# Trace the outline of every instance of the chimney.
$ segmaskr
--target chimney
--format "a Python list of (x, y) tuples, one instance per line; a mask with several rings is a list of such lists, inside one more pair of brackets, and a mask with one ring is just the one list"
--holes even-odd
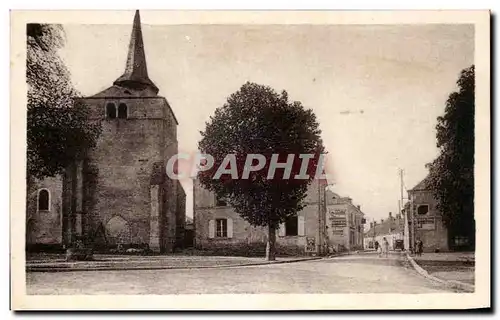
[(357, 209), (360, 210), (360, 205), (357, 205)]
[(384, 220), (385, 219), (381, 219), (381, 224), (383, 224)]
[(389, 212), (389, 220), (392, 220), (392, 212)]

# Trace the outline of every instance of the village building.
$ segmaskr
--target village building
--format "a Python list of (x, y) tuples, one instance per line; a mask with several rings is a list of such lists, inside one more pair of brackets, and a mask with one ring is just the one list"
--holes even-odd
[(332, 246), (335, 251), (363, 250), (364, 227), (365, 221), (364, 215), (359, 205), (354, 205), (351, 198), (347, 197), (342, 197), (335, 193), (327, 189), (326, 195), (327, 217), (327, 231), (330, 245)]
[[(306, 254), (323, 255), (339, 250), (353, 250), (362, 247), (362, 212), (350, 202), (341, 203), (333, 199), (335, 194), (326, 190), (326, 186), (314, 180), (310, 185), (304, 202), (305, 206), (302, 210), (282, 223), (277, 231), (276, 243), (277, 253), (285, 255), (302, 255)], [(223, 199), (217, 197), (215, 193), (204, 189), (196, 179), (194, 185), (194, 205), (195, 245), (197, 249), (247, 254), (250, 250), (257, 254), (264, 254), (267, 240), (267, 227), (253, 227), (246, 221)], [(327, 208), (336, 208), (347, 213), (340, 218), (345, 220), (345, 232), (341, 235), (333, 231), (335, 222), (327, 217)]]
[[(405, 211), (409, 213), (408, 217), (409, 223), (409, 238), (411, 242), (421, 240), (423, 243), (423, 248), (424, 252), (447, 251), (451, 249), (449, 239), (453, 235), (449, 235), (446, 227), (443, 222), (441, 214), (437, 207), (437, 203), (428, 185), (428, 178), (426, 178), (408, 191), (409, 200), (405, 206)], [(467, 240), (457, 236), (454, 240), (456, 246), (461, 246)], [(410, 247), (414, 247), (410, 242)]]
[(38, 181), (29, 181), (27, 186), (26, 239), (28, 249), (38, 247), (70, 247), (79, 239), (95, 249), (107, 250), (119, 246), (148, 248), (153, 251), (167, 253), (184, 243), (185, 203), (185, 193), (179, 181), (168, 179), (165, 170), (165, 165), (169, 158), (177, 153), (177, 120), (167, 100), (158, 94), (159, 90), (148, 76), (139, 11), (135, 15), (124, 74), (114, 81), (110, 87), (92, 96), (80, 99), (90, 110), (90, 120), (101, 123), (102, 131), (95, 148), (84, 157), (69, 167), (63, 175)]
[(389, 246), (389, 250), (404, 249), (403, 243), (404, 239), (404, 220), (400, 214), (398, 214), (394, 217), (390, 211), (388, 219), (381, 219), (380, 222), (374, 221), (370, 222), (370, 226), (369, 230), (364, 233), (364, 250), (375, 250), (376, 246), (375, 243), (382, 245), (385, 238), (388, 242)]

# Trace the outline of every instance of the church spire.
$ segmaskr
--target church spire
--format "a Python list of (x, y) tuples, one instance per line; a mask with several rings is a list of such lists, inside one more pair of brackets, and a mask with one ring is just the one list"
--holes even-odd
[(133, 24), (125, 70), (124, 74), (115, 81), (114, 85), (127, 88), (139, 90), (149, 89), (153, 91), (156, 96), (159, 90), (154, 83), (150, 80), (148, 76), (146, 60), (143, 41), (139, 11), (137, 9), (136, 11)]

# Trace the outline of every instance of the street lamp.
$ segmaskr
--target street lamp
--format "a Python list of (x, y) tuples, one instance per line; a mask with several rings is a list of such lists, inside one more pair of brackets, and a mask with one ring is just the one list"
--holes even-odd
[[(318, 242), (317, 247), (318, 255), (321, 255), (326, 248), (327, 244), (325, 240), (327, 236), (326, 223), (327, 202), (326, 199), (326, 189), (329, 187), (335, 185), (332, 183), (328, 183), (324, 185), (320, 182), (323, 180), (318, 180), (318, 204), (319, 208), (318, 213)], [(323, 214), (326, 217), (323, 220)], [(323, 199), (320, 198), (323, 194)]]

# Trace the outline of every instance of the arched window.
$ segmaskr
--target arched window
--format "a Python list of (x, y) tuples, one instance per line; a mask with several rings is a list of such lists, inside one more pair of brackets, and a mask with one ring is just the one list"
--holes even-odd
[(106, 108), (106, 117), (110, 119), (115, 119), (116, 117), (116, 107), (114, 103), (107, 103)]
[(49, 210), (50, 196), (49, 191), (46, 189), (40, 189), (38, 193), (38, 210), (40, 211), (44, 210), (48, 211)]
[(127, 117), (127, 105), (121, 102), (118, 108), (118, 118), (122, 119), (126, 119)]

